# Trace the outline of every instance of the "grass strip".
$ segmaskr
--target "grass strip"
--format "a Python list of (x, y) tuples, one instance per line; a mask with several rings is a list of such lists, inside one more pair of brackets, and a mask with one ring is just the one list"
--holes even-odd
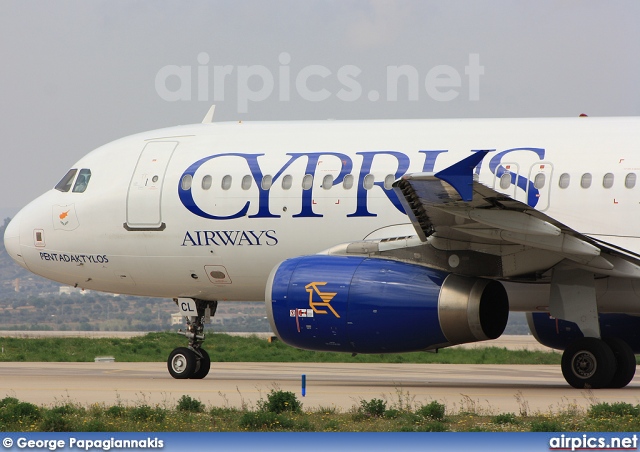
[[(570, 404), (554, 412), (542, 413), (493, 413), (490, 409), (470, 410), (467, 402), (459, 405), (465, 409), (451, 411), (435, 400), (426, 405), (408, 405), (401, 399), (394, 402), (379, 399), (365, 400), (345, 413), (330, 407), (306, 410), (294, 403), (295, 409), (271, 409), (271, 400), (259, 402), (256, 409), (207, 406), (185, 394), (175, 406), (138, 404), (134, 406), (93, 404), (85, 407), (68, 401), (52, 406), (39, 406), (10, 397), (0, 400), (0, 431), (43, 432), (179, 432), (202, 431), (216, 432), (243, 431), (307, 431), (330, 432), (436, 432), (447, 431), (534, 432), (635, 432), (640, 431), (640, 407), (623, 402), (613, 403), (595, 403), (585, 410)], [(294, 394), (273, 390), (268, 397), (287, 399)], [(410, 398), (408, 393), (403, 398)]]
[[(546, 352), (522, 350), (517, 351), (494, 347), (471, 349), (443, 349), (436, 353), (418, 352), (399, 354), (361, 354), (354, 357), (346, 353), (316, 352), (295, 349), (278, 341), (271, 342), (255, 337), (239, 337), (222, 334), (209, 334), (204, 345), (213, 362), (316, 362), (339, 363), (429, 363), (456, 364), (560, 364), (561, 354), (553, 351)], [(118, 338), (0, 338), (1, 353), (0, 362), (92, 362), (97, 356), (113, 356), (117, 362), (164, 362), (172, 349), (186, 345), (184, 337), (174, 333), (149, 333), (145, 335), (126, 339)]]

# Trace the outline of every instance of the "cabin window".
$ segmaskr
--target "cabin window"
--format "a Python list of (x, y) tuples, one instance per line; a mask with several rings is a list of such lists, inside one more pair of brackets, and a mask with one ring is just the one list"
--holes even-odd
[(72, 183), (78, 169), (70, 169), (55, 187), (56, 190), (63, 192), (67, 192), (71, 189)]
[(386, 176), (384, 182), (384, 189), (387, 190), (391, 190), (392, 188), (392, 186), (395, 180), (395, 176), (392, 174), (390, 174)]
[(242, 180), (241, 185), (241, 186), (243, 190), (247, 190), (251, 188), (252, 184), (252, 176), (248, 175), (245, 175)]
[(306, 174), (303, 178), (302, 182), (302, 186), (303, 190), (308, 190), (312, 188), (313, 180), (313, 176), (310, 174)]
[(225, 175), (222, 179), (221, 184), (221, 188), (224, 190), (228, 190), (231, 188), (232, 182), (232, 176), (230, 175)]
[(570, 181), (570, 175), (567, 173), (562, 173), (559, 179), (559, 186), (561, 189), (565, 189), (569, 187)]
[(585, 189), (589, 188), (591, 185), (592, 179), (592, 175), (589, 173), (584, 173), (581, 178), (581, 187)]
[(349, 174), (344, 177), (343, 184), (344, 189), (348, 190), (352, 188), (353, 186), (354, 180), (354, 176), (351, 174)]
[(293, 177), (290, 175), (285, 175), (282, 180), (282, 187), (284, 190), (288, 190), (292, 187)]
[(323, 189), (328, 190), (333, 186), (333, 183), (334, 179), (332, 175), (328, 174), (324, 176), (322, 184)]
[(201, 185), (203, 190), (208, 190), (211, 188), (212, 184), (212, 177), (209, 175), (207, 175), (203, 177)]
[(366, 190), (370, 190), (374, 185), (374, 176), (373, 174), (369, 174), (365, 176), (363, 183), (363, 185)]
[(603, 187), (606, 189), (610, 189), (613, 185), (614, 181), (614, 177), (613, 173), (606, 173), (603, 178)]
[(190, 190), (192, 185), (192, 176), (189, 174), (187, 174), (182, 177), (181, 182), (181, 186), (182, 190)]
[(537, 173), (534, 179), (534, 187), (537, 189), (542, 189), (545, 185), (546, 179), (546, 175), (543, 173)]
[(270, 175), (265, 175), (262, 180), (261, 187), (264, 190), (268, 190), (271, 188), (272, 184), (272, 176)]
[(511, 174), (509, 171), (505, 171), (500, 178), (500, 188), (504, 190), (508, 189), (511, 185)]
[(629, 189), (631, 189), (635, 187), (636, 181), (636, 174), (634, 173), (630, 173), (626, 175), (625, 180), (625, 187)]

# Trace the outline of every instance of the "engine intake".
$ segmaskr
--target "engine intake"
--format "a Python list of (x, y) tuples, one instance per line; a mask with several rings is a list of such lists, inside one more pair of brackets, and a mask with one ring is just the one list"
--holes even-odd
[(273, 330), (283, 342), (299, 348), (322, 351), (340, 351), (354, 353), (384, 353), (416, 351), (439, 348), (457, 344), (497, 338), (504, 332), (508, 316), (508, 300), (506, 292), (499, 282), (483, 279), (458, 276), (421, 266), (390, 260), (357, 256), (335, 256), (313, 255), (286, 260), (274, 268), (269, 278), (265, 296), (268, 316)]

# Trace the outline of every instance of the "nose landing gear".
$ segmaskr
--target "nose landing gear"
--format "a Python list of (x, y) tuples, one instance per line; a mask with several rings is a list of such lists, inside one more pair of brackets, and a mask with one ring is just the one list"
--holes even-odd
[[(178, 347), (171, 352), (167, 361), (167, 368), (172, 377), (178, 379), (202, 379), (209, 373), (211, 361), (207, 352), (202, 348), (202, 344), (205, 339), (204, 329), (204, 325), (210, 322), (210, 318), (214, 316), (217, 308), (217, 301), (211, 301), (195, 299), (174, 299), (185, 315), (186, 327), (186, 331), (178, 331), (189, 339), (188, 347)], [(196, 315), (189, 315), (192, 313)]]

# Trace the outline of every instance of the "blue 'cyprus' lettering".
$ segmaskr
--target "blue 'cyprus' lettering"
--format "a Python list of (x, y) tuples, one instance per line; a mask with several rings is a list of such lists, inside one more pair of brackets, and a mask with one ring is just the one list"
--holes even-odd
[[(330, 152), (286, 153), (288, 158), (271, 178), (271, 184), (278, 182), (284, 174), (290, 174), (293, 163), (306, 158), (305, 174), (315, 177), (321, 158), (336, 158), (341, 162), (337, 176), (333, 182), (334, 186), (343, 183), (346, 176), (357, 172), (356, 210), (346, 214), (347, 217), (375, 217), (378, 213), (370, 211), (370, 196), (379, 196), (382, 192), (399, 212), (405, 213), (395, 190), (385, 190), (383, 179), (374, 181), (372, 189), (367, 189), (364, 182), (367, 175), (371, 174), (375, 163), (386, 156), (385, 165), (390, 156), (398, 163), (386, 173), (393, 174), (396, 180), (411, 170), (412, 157), (404, 153), (393, 150), (375, 150), (355, 153), (362, 161), (359, 171), (355, 170), (353, 159), (344, 153)], [(178, 195), (183, 205), (191, 212), (203, 218), (214, 220), (231, 220), (247, 216), (249, 218), (279, 218), (283, 215), (271, 211), (271, 185), (266, 187), (262, 184), (264, 173), (260, 165), (260, 158), (267, 158), (262, 154), (223, 153), (207, 156), (190, 165), (181, 176), (180, 181), (184, 180), (185, 176), (193, 177), (203, 164), (219, 158), (230, 158), (237, 159), (246, 165), (246, 174), (250, 174), (258, 190), (258, 197), (253, 199), (246, 197), (226, 198), (238, 200), (237, 208), (232, 209), (233, 213), (226, 215), (216, 215), (207, 211), (195, 201), (191, 184), (178, 183)], [(272, 246), (278, 243), (275, 235), (269, 237), (267, 233), (276, 231), (259, 231), (264, 233), (261, 239), (252, 235), (250, 231), (194, 231), (186, 233), (182, 246), (201, 246), (258, 245), (268, 239), (269, 243), (263, 243)], [(489, 170), (494, 177), (499, 178), (507, 171), (501, 164), (503, 160), (508, 161), (516, 158), (518, 152), (533, 152), (540, 160), (544, 159), (545, 152), (544, 148), (528, 147), (517, 147), (498, 152), (494, 150), (489, 151), (492, 155), (489, 161)], [(412, 172), (431, 172), (445, 168), (443, 164), (438, 165), (439, 157), (450, 151), (440, 150), (420, 150), (412, 158), (421, 160), (421, 165), (414, 164)], [(300, 211), (291, 213), (291, 218), (307, 218), (322, 217), (324, 213), (314, 210), (313, 188), (305, 189), (299, 187)], [(540, 193), (531, 180), (519, 174), (511, 173), (511, 182), (526, 195), (528, 205), (534, 207), (538, 204)], [(480, 174), (482, 167), (481, 161), (476, 168), (476, 174)], [(232, 238), (226, 237), (225, 232), (234, 233)]]

